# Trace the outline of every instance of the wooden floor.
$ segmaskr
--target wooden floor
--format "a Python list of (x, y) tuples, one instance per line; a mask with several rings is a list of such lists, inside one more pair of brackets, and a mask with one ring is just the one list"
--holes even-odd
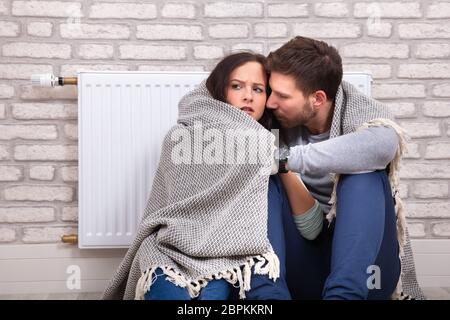
[[(27, 294), (5, 295), (0, 295), (0, 300), (96, 300), (100, 298), (101, 293), (60, 293), (62, 294), (54, 293), (49, 294)], [(450, 300), (450, 287), (436, 287), (432, 288), (423, 288), (424, 293), (429, 300)]]

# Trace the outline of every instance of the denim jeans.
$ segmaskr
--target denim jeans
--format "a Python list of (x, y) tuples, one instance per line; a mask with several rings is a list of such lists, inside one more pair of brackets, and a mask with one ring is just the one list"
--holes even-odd
[(283, 211), (283, 231), (285, 235), (285, 256), (279, 257), (285, 259), (286, 267), (286, 280), (293, 299), (389, 299), (395, 288), (400, 275), (400, 264), (396, 225), (396, 217), (390, 184), (385, 170), (361, 174), (341, 175), (337, 188), (337, 204), (336, 217), (331, 225), (325, 219), (322, 233), (314, 240), (310, 241), (301, 237), (293, 222), (292, 217), (288, 209)]
[[(144, 300), (192, 300), (186, 288), (180, 287), (165, 279), (167, 277), (159, 267), (153, 276), (155, 280), (151, 286), (150, 290), (144, 295)], [(230, 293), (230, 284), (221, 278), (220, 280), (213, 280), (208, 283), (207, 286), (202, 289), (199, 295), (195, 300), (227, 300)]]

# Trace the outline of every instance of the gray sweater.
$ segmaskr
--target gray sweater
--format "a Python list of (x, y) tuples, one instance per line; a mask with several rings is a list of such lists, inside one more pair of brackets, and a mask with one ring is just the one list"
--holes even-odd
[(313, 135), (304, 127), (296, 127), (285, 131), (286, 136), (290, 150), (287, 167), (298, 174), (314, 198), (318, 200), (324, 213), (328, 213), (330, 209), (329, 201), (332, 193), (333, 183), (330, 178), (329, 173), (335, 173), (344, 174), (369, 172), (385, 168), (394, 157), (399, 143), (395, 130), (389, 127), (373, 127), (334, 138), (329, 140), (329, 132)]

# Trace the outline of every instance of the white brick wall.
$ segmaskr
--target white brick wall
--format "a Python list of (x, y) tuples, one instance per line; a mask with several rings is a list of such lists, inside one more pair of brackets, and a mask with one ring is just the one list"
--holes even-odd
[(73, 76), (80, 69), (111, 70), (210, 70), (220, 58), (231, 52), (248, 49), (265, 54), (297, 35), (316, 37), (335, 45), (342, 54), (345, 71), (369, 70), (373, 75), (373, 96), (388, 104), (398, 121), (411, 136), (400, 174), (402, 180), (400, 192), (406, 203), (411, 236), (422, 238), (450, 238), (450, 20), (450, 1), (409, 0), (405, 1), (335, 0), (320, 1), (254, 0), (217, 1), (213, 0), (146, 1), (116, 0), (106, 1), (0, 0), (0, 243), (23, 243), (58, 242), (62, 234), (76, 232), (78, 211), (77, 204), (78, 157), (77, 142), (77, 92), (75, 87), (36, 88), (29, 85), (30, 74), (51, 73), (63, 76)]

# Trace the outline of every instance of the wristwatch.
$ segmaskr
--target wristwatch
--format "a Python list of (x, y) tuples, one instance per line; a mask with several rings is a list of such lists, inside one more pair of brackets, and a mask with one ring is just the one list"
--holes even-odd
[(287, 164), (290, 151), (289, 147), (283, 147), (279, 149), (278, 150), (276, 157), (278, 156), (278, 173), (286, 173), (290, 171), (287, 168)]

